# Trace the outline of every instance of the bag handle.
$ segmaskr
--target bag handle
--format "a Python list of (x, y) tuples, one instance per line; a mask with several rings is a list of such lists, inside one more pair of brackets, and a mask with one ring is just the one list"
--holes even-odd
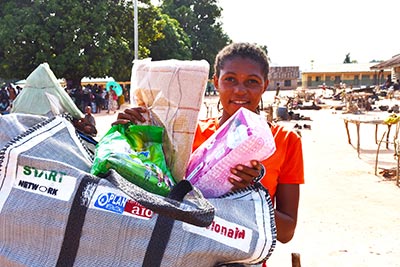
[(202, 227), (207, 227), (212, 223), (215, 214), (215, 210), (211, 203), (201, 194), (199, 190), (191, 185), (189, 181), (183, 180), (177, 183), (172, 189), (169, 196), (165, 197), (151, 193), (128, 181), (120, 175), (114, 170), (111, 169), (108, 173), (101, 177), (106, 179), (130, 197), (145, 207), (161, 215), (165, 216), (191, 224)]
[[(142, 267), (149, 267), (160, 266), (167, 246), (171, 235), (174, 223), (174, 219), (159, 214), (155, 225), (149, 242), (147, 247), (145, 256), (143, 262)], [(183, 180), (173, 187), (168, 197), (177, 201), (183, 201), (185, 195), (193, 189), (191, 183), (185, 180)]]

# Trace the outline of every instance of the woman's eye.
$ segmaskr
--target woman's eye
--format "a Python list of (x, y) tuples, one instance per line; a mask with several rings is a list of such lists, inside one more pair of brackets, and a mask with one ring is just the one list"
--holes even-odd
[(259, 83), (259, 81), (255, 79), (252, 79), (248, 80), (248, 83), (252, 85), (258, 85)]
[(225, 81), (232, 82), (235, 80), (233, 77), (227, 77), (226, 76)]

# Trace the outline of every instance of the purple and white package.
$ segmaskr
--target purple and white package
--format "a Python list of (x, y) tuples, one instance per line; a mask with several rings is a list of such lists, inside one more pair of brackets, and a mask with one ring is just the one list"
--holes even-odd
[(238, 164), (242, 164), (250, 166), (250, 160), (257, 160), (262, 161), (268, 158), (274, 153), (276, 148), (273, 136), (269, 126), (265, 118), (244, 108), (241, 108), (228, 120), (208, 139), (191, 154), (186, 172), (186, 179), (188, 180), (201, 191), (206, 198), (213, 198), (218, 197), (228, 192), (232, 189), (232, 185), (228, 180), (228, 176), (235, 176), (230, 173), (230, 169)]

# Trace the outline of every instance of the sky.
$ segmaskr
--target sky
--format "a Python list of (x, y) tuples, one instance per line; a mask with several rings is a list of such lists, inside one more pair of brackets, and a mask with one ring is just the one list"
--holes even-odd
[(245, 41), (267, 46), (272, 66), (299, 66), (302, 71), (309, 69), (314, 65), (342, 64), (348, 52), (351, 59), (360, 63), (367, 63), (373, 60), (387, 60), (400, 52), (400, 1), (394, 0), (365, 1), (359, 0), (240, 0), (218, 0), (219, 6), (223, 8), (222, 19), (223, 29), (233, 41)]

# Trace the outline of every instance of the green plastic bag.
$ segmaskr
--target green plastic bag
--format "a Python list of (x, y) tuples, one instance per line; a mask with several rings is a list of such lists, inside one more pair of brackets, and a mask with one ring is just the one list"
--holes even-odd
[(131, 182), (148, 191), (163, 196), (167, 196), (173, 186), (176, 184), (166, 163), (162, 146), (162, 140), (164, 129), (161, 127), (149, 125), (130, 125), (114, 125), (104, 136), (99, 142), (96, 147), (94, 162), (91, 169), (91, 173), (95, 175), (104, 174), (113, 169), (126, 179)]

